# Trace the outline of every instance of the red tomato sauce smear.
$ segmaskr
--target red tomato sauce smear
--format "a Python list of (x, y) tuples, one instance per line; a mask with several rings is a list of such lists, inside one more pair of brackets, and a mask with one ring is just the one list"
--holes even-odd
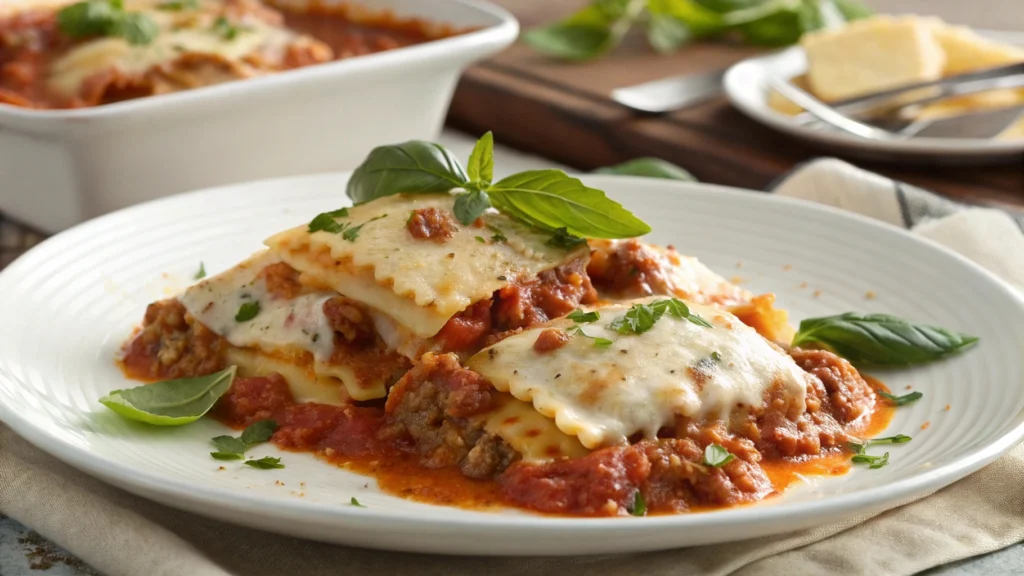
[[(744, 505), (779, 493), (804, 474), (835, 475), (846, 473), (850, 467), (845, 433), (838, 433), (830, 447), (816, 444), (837, 431), (825, 425), (807, 437), (780, 430), (770, 412), (757, 421), (758, 440), (727, 430), (722, 422), (703, 424), (680, 419), (673, 430), (664, 430), (662, 437), (596, 450), (583, 457), (529, 463), (470, 423), (474, 414), (489, 411), (498, 393), (480, 376), (460, 366), (454, 354), (430, 355), (396, 384), (385, 406), (331, 405), (295, 402), (285, 379), (278, 374), (237, 379), (215, 407), (213, 417), (238, 430), (258, 421), (272, 419), (279, 425), (270, 441), (284, 450), (313, 453), (332, 464), (377, 478), (381, 490), (401, 497), (430, 503), (476, 509), (515, 507), (541, 513), (568, 516), (616, 516), (636, 513), (641, 501), (646, 514), (666, 514)], [(886, 427), (893, 411), (869, 391), (862, 403), (864, 410), (845, 430), (864, 438)], [(718, 468), (706, 465), (703, 448), (712, 443), (725, 447), (735, 458)]]

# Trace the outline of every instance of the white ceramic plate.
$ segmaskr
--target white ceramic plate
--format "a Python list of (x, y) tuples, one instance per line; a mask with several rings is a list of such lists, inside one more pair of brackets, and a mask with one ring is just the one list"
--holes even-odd
[[(967, 164), (997, 163), (1019, 160), (1024, 151), (1024, 138), (1003, 140), (923, 138), (914, 138), (896, 141), (877, 141), (864, 139), (829, 127), (808, 127), (793, 121), (792, 117), (775, 110), (768, 105), (771, 78), (778, 77), (791, 78), (805, 73), (807, 68), (806, 56), (802, 48), (797, 46), (769, 55), (751, 58), (737, 63), (728, 70), (724, 79), (725, 92), (734, 106), (753, 119), (792, 136), (812, 142), (831, 151), (876, 161), (899, 162), (937, 162)], [(1003, 42), (1024, 46), (1024, 33), (985, 31), (984, 35)]]
[[(707, 513), (645, 518), (576, 519), (543, 517), (519, 512), (478, 512), (414, 503), (380, 493), (371, 479), (330, 466), (307, 454), (280, 452), (266, 444), (253, 454), (281, 456), (286, 469), (263, 471), (210, 459), (209, 438), (226, 432), (217, 422), (205, 420), (180, 428), (159, 429), (125, 421), (96, 403), (108, 390), (130, 386), (111, 360), (152, 300), (172, 295), (189, 283), (201, 260), (211, 273), (226, 269), (258, 248), (264, 237), (346, 203), (342, 175), (322, 175), (238, 185), (172, 197), (120, 211), (78, 226), (39, 245), (0, 274), (0, 418), (33, 444), (78, 468), (129, 491), (183, 509), (232, 522), (298, 536), (362, 546), (443, 553), (506, 554), (587, 554), (650, 550), (735, 540), (809, 527), (876, 510), (929, 493), (985, 466), (1024, 436), (1024, 304), (1014, 292), (982, 269), (947, 251), (888, 226), (826, 208), (764, 194), (669, 181), (611, 177), (585, 177), (588, 183), (606, 190), (653, 226), (652, 242), (670, 243), (706, 261), (727, 277), (740, 276), (753, 291), (773, 291), (796, 318), (853, 310), (888, 312), (979, 335), (981, 345), (959, 357), (922, 368), (880, 375), (897, 392), (909, 386), (924, 393), (923, 400), (899, 410), (887, 433), (912, 434), (913, 442), (890, 447), (891, 465), (879, 470), (857, 469), (842, 477), (813, 480), (761, 505)], [(353, 495), (368, 507), (350, 507)]]

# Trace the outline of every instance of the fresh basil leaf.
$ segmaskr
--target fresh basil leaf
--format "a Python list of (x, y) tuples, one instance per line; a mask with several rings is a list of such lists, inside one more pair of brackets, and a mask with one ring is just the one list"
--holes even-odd
[(245, 465), (259, 469), (279, 469), (286, 467), (280, 463), (280, 458), (274, 457), (264, 457), (259, 459), (252, 459), (245, 461)]
[(646, 515), (647, 511), (647, 504), (640, 490), (635, 491), (633, 506), (630, 512), (631, 515), (641, 517)]
[(652, 16), (661, 15), (670, 16), (685, 24), (693, 37), (698, 38), (719, 34), (727, 29), (722, 15), (717, 11), (704, 6), (701, 2), (693, 0), (648, 0), (648, 11)]
[(729, 453), (726, 448), (718, 444), (709, 444), (705, 449), (703, 459), (705, 465), (717, 468), (721, 467), (735, 459), (735, 455)]
[(600, 319), (600, 315), (598, 311), (585, 312), (580, 309), (578, 309), (566, 316), (570, 320), (577, 323), (591, 323)]
[(461, 224), (468, 226), (474, 223), (491, 205), (488, 193), (480, 190), (470, 190), (472, 191), (457, 195), (455, 200), (453, 212)]
[(493, 133), (489, 131), (478, 140), (473, 149), (468, 160), (467, 171), (468, 177), (470, 181), (479, 182), (489, 185), (493, 178)]
[(917, 391), (909, 393), (905, 395), (897, 396), (880, 390), (876, 390), (876, 393), (894, 405), (899, 406), (907, 405), (916, 401), (923, 397), (923, 393)]
[(360, 503), (355, 497), (351, 497), (350, 501), (350, 505), (357, 507), (361, 507), (365, 508), (366, 506)]
[(194, 280), (199, 280), (205, 278), (207, 273), (206, 272), (205, 267), (203, 262), (201, 262), (198, 270), (193, 277)]
[[(774, 12), (759, 16), (736, 26), (746, 43), (761, 46), (783, 46), (796, 43), (803, 33), (800, 16), (796, 8), (792, 6), (792, 2), (768, 2), (764, 6), (773, 8)], [(760, 7), (756, 7), (743, 11), (752, 13)], [(727, 18), (739, 13), (730, 13)]]
[(831, 350), (855, 364), (888, 365), (906, 365), (930, 362), (950, 355), (976, 344), (978, 338), (931, 326), (914, 324), (906, 320), (886, 314), (862, 314), (850, 312), (840, 315), (803, 320), (791, 345), (805, 347), (809, 344)]
[(246, 448), (256, 444), (269, 441), (278, 426), (274, 420), (262, 420), (253, 423), (244, 430), (241, 436), (240, 440)]
[(605, 174), (626, 175), (677, 180), (692, 181), (697, 181), (689, 172), (674, 164), (657, 158), (649, 157), (638, 158), (616, 165), (597, 169), (594, 173)]
[(346, 193), (356, 204), (395, 194), (406, 193), (446, 192), (465, 186), (469, 181), (466, 171), (455, 157), (440, 145), (424, 141), (414, 140), (400, 144), (381, 146), (372, 150), (367, 158), (353, 173), (347, 185)]
[(233, 366), (219, 372), (199, 377), (171, 380), (144, 385), (129, 389), (115, 390), (98, 401), (125, 418), (155, 425), (166, 426), (178, 426), (196, 421), (212, 408), (214, 404), (229, 388), (235, 376), (237, 368)]
[(552, 25), (528, 30), (521, 36), (522, 40), (538, 51), (550, 56), (562, 59), (576, 61), (583, 61), (592, 59), (605, 53), (613, 47), (616, 43), (612, 36), (610, 28), (575, 24), (556, 23)]
[(212, 438), (212, 442), (219, 453), (237, 454), (241, 457), (244, 453), (247, 447), (245, 442), (238, 438), (225, 435)]
[(124, 13), (116, 21), (109, 35), (123, 38), (133, 45), (149, 45), (156, 37), (160, 30), (156, 23), (148, 16), (141, 13), (132, 12), (130, 13)]
[(362, 228), (367, 224), (387, 217), (386, 213), (370, 219), (362, 224), (355, 226), (349, 226), (343, 230), (342, 235), (343, 239), (350, 242), (355, 242)]
[(838, 9), (847, 21), (850, 21), (869, 17), (874, 14), (873, 10), (867, 7), (856, 0), (833, 0)]
[(260, 310), (260, 301), (253, 300), (242, 304), (236, 314), (235, 317), (236, 322), (243, 322), (251, 320), (259, 314)]
[(59, 30), (64, 34), (73, 38), (79, 38), (91, 36), (106, 36), (116, 20), (120, 11), (111, 3), (104, 0), (90, 0), (69, 5), (57, 12), (56, 19)]
[(676, 52), (693, 37), (688, 25), (671, 15), (652, 13), (649, 19), (646, 32), (648, 41), (654, 50), (662, 54), (672, 54)]
[(488, 190), (492, 205), (499, 210), (533, 225), (550, 230), (564, 227), (569, 234), (585, 237), (614, 239), (641, 236), (651, 231), (650, 227), (616, 202), (608, 199), (602, 191), (586, 187), (580, 180), (570, 177), (560, 170), (548, 169), (527, 171), (507, 177), (493, 184)]
[(125, 12), (121, 1), (107, 0), (89, 0), (67, 6), (58, 12), (56, 17), (58, 26), (62, 33), (72, 38), (80, 38), (94, 36), (107, 36), (120, 37), (135, 45), (149, 44), (159, 34), (159, 28), (149, 16), (136, 12)]
[(221, 460), (239, 460), (244, 458), (244, 455), (242, 453), (228, 452), (211, 452), (210, 454), (214, 459)]

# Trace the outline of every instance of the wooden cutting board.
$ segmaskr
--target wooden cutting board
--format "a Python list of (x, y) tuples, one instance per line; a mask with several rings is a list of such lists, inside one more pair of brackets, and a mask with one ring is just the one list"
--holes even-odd
[[(548, 59), (518, 43), (496, 57), (469, 70), (459, 84), (449, 115), (449, 124), (477, 135), (491, 129), (501, 143), (544, 156), (584, 171), (641, 156), (656, 156), (683, 166), (704, 182), (762, 189), (779, 176), (803, 161), (830, 153), (771, 130), (742, 115), (722, 97), (669, 115), (653, 116), (636, 113), (610, 100), (611, 89), (674, 75), (709, 72), (759, 53), (764, 49), (714, 42), (694, 44), (669, 57), (651, 52), (642, 35), (634, 34), (609, 57), (583, 64), (568, 64)], [(860, 166), (968, 202), (1024, 206), (1024, 154), (1013, 163), (994, 167), (966, 167), (935, 165), (895, 165), (849, 160)], [(561, 18), (587, 3), (580, 0), (494, 0), (518, 16), (524, 29)]]

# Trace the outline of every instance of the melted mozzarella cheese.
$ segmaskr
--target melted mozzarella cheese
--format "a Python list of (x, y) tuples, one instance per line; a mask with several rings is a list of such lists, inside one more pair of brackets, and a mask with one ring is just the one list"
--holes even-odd
[[(552, 234), (534, 230), (493, 211), (482, 217), (488, 227), (456, 225), (455, 235), (443, 242), (413, 238), (407, 228), (407, 219), (413, 210), (432, 208), (452, 211), (454, 196), (447, 194), (406, 194), (390, 196), (350, 208), (348, 216), (338, 220), (349, 225), (363, 225), (355, 240), (347, 240), (340, 234), (320, 231), (310, 234), (306, 224), (269, 238), (266, 243), (280, 258), (296, 269), (315, 278), (337, 292), (388, 315), (414, 335), (423, 338), (435, 336), (452, 316), (520, 278), (528, 278), (576, 258), (586, 257), (586, 246), (568, 250), (546, 245)], [(503, 242), (492, 241), (493, 229), (499, 230), (508, 239)]]
[[(179, 299), (193, 317), (236, 347), (257, 349), (270, 354), (293, 355), (296, 350), (311, 353), (315, 372), (320, 379), (333, 378), (344, 384), (349, 396), (357, 400), (369, 400), (386, 396), (385, 382), (360, 383), (354, 370), (348, 366), (329, 362), (334, 350), (334, 331), (323, 312), (324, 302), (337, 294), (329, 291), (315, 291), (304, 293), (292, 299), (274, 298), (268, 293), (265, 281), (257, 276), (263, 268), (281, 260), (268, 251), (263, 251), (223, 273), (205, 280), (189, 288)], [(259, 313), (250, 320), (240, 322), (235, 319), (242, 305), (259, 302)]]
[[(769, 391), (776, 388), (802, 412), (808, 377), (789, 356), (726, 311), (692, 303), (689, 309), (713, 324), (711, 328), (664, 315), (644, 334), (620, 334), (605, 326), (630, 308), (625, 304), (599, 309), (602, 318), (596, 323), (581, 325), (588, 336), (612, 339), (610, 347), (595, 347), (592, 339), (574, 335), (563, 347), (542, 354), (532, 349), (543, 327), (528, 330), (507, 338), (471, 358), (466, 365), (490, 380), (496, 388), (533, 405), (542, 414), (553, 419), (561, 431), (578, 437), (583, 446), (592, 449), (626, 442), (629, 437), (639, 432), (650, 439), (680, 416), (701, 420), (727, 420), (732, 413), (763, 409)], [(573, 325), (568, 319), (552, 322), (550, 327), (565, 329)]]
[[(194, 318), (235, 346), (258, 348), (271, 353), (293, 348), (309, 351), (318, 359), (327, 360), (333, 351), (333, 331), (322, 311), (323, 303), (334, 295), (329, 292), (315, 292), (301, 295), (293, 299), (272, 298), (267, 290), (265, 281), (257, 276), (263, 268), (280, 260), (269, 252), (263, 251), (223, 273), (205, 280), (189, 288), (179, 299)], [(252, 319), (241, 323), (235, 319), (242, 305), (259, 302), (259, 313)]]

